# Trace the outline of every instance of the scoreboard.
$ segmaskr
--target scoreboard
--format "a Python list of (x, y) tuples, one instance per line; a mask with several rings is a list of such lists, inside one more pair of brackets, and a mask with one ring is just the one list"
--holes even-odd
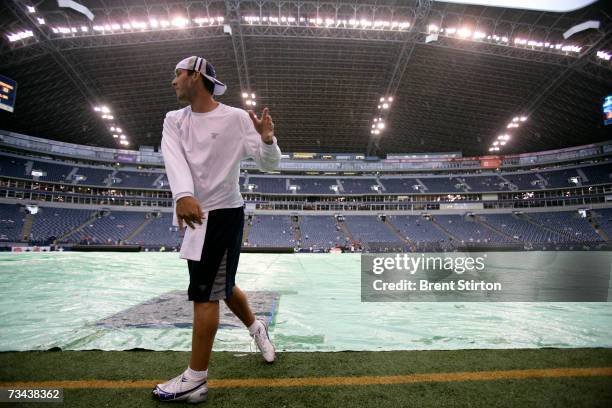
[(2, 109), (10, 112), (14, 112), (15, 101), (16, 97), (17, 83), (13, 80), (2, 75), (0, 75), (0, 109)]
[(610, 95), (606, 97), (605, 96), (603, 105), (604, 121), (604, 125), (611, 125), (612, 123), (612, 95)]

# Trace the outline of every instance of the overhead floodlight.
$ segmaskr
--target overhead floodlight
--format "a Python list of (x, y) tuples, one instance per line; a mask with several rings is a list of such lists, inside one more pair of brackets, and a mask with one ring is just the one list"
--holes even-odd
[(383, 97), (381, 97), (380, 100), (380, 102), (384, 102), (385, 98)]
[(385, 125), (383, 122), (379, 122), (381, 123), (378, 123), (377, 127), (379, 128), (377, 129), (384, 129)]
[(501, 140), (500, 145), (506, 145), (507, 142), (506, 141), (502, 141)]
[(497, 141), (493, 142), (493, 146), (497, 146), (499, 143), (500, 142)]
[(26, 6), (27, 9), (29, 13), (34, 13), (36, 12), (35, 7), (31, 6)]
[(519, 120), (522, 122), (525, 122), (527, 119), (527, 117), (525, 116), (521, 116)]
[(249, 94), (248, 96), (248, 93), (242, 93), (242, 97), (244, 98), (248, 98)]
[(252, 93), (251, 96), (252, 99), (255, 99), (256, 97), (255, 93)]
[(121, 140), (125, 140), (126, 139), (126, 135), (121, 134), (120, 136), (119, 136)]
[(110, 127), (110, 131), (115, 131), (115, 127)]
[(172, 20), (172, 25), (179, 28), (183, 28), (187, 26), (188, 24), (188, 20), (182, 17), (177, 17)]
[(101, 111), (101, 108), (97, 106), (95, 108), (94, 106), (94, 111), (98, 111), (97, 112)]
[(472, 31), (470, 29), (464, 28), (462, 28), (457, 31), (458, 36), (462, 38), (467, 38), (471, 36), (472, 35)]
[(116, 134), (111, 135), (115, 138), (119, 138), (119, 136), (120, 135)]
[(393, 97), (388, 97), (388, 101), (391, 102), (393, 102)]
[(45, 24), (45, 22), (44, 18), (38, 17), (37, 18), (38, 24), (43, 25)]
[(118, 127), (116, 127), (116, 131), (121, 133), (122, 131), (122, 129)]
[(597, 57), (604, 60), (608, 61), (612, 58), (612, 54), (609, 53), (604, 51), (598, 51), (596, 54)]
[(84, 32), (88, 32), (89, 30), (89, 28), (85, 26), (81, 26), (81, 31)]
[(31, 37), (33, 37), (33, 32), (29, 30), (28, 30), (13, 34), (8, 34), (7, 36), (10, 42), (14, 42), (25, 39)]
[(388, 109), (389, 106), (388, 103), (384, 103), (382, 106), (383, 109)]

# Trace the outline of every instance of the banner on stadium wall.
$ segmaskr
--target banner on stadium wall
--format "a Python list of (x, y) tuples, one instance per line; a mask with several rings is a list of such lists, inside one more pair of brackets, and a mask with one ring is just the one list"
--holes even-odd
[(16, 246), (15, 247), (11, 247), (11, 252), (19, 253), (30, 252), (50, 252), (52, 247), (48, 246), (24, 246), (20, 247)]
[(131, 163), (136, 162), (136, 156), (132, 155), (124, 154), (116, 154), (116, 160), (120, 162), (122, 162)]
[(480, 158), (481, 167), (484, 168), (497, 168), (501, 166), (502, 162), (500, 158), (498, 157), (482, 157), (484, 158)]

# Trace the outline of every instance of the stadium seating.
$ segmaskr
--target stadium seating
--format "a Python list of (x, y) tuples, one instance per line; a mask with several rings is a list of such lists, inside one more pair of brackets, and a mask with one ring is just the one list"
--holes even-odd
[(37, 242), (47, 242), (51, 239), (58, 239), (85, 222), (95, 212), (91, 210), (59, 208), (49, 207), (40, 207), (38, 213), (34, 217), (32, 228), (32, 239)]
[(394, 233), (380, 220), (375, 216), (344, 216), (345, 222), (348, 229), (351, 233), (354, 240), (366, 245), (373, 243), (382, 243), (403, 244), (401, 238)]
[(0, 175), (8, 177), (25, 178), (32, 178), (26, 175), (26, 166), (27, 160), (21, 158), (17, 158), (10, 156), (0, 155)]
[(591, 166), (581, 167), (580, 169), (585, 175), (588, 180), (583, 182), (583, 184), (588, 185), (600, 184), (609, 183), (612, 181), (610, 177), (611, 170), (609, 165), (597, 165), (595, 166)]
[(541, 188), (537, 183), (543, 183), (541, 179), (536, 176), (535, 173), (507, 173), (502, 175), (503, 177), (518, 188), (518, 190), (536, 190)]
[(456, 186), (462, 183), (454, 177), (442, 177), (438, 178), (418, 178), (426, 187), (425, 193), (459, 193), (466, 192), (460, 187)]
[(378, 184), (376, 179), (367, 178), (351, 179), (346, 178), (342, 178), (340, 181), (343, 188), (344, 194), (377, 194), (377, 192), (372, 189), (372, 186)]
[(413, 178), (381, 178), (380, 181), (385, 188), (384, 192), (388, 194), (399, 194), (418, 193), (421, 192), (413, 187), (419, 183)]
[(167, 248), (179, 248), (183, 237), (178, 233), (178, 228), (172, 226), (172, 213), (162, 213), (161, 217), (155, 217), (135, 236), (127, 242), (129, 244), (140, 245), (144, 247), (159, 247), (163, 246)]
[(296, 242), (294, 232), (293, 222), (289, 216), (282, 216), (261, 215), (252, 217), (250, 232), (248, 238), (243, 239), (248, 246), (259, 247), (296, 247)]
[(339, 246), (345, 246), (349, 240), (338, 226), (334, 218), (330, 216), (304, 216), (300, 218), (300, 225), (303, 248), (326, 249)]
[(487, 244), (492, 243), (503, 243), (511, 241), (510, 239), (486, 227), (479, 223), (473, 218), (467, 218), (461, 215), (435, 215), (434, 219), (441, 226), (452, 235), (458, 239), (460, 244), (477, 243)]
[(117, 244), (121, 242), (141, 224), (145, 221), (145, 212), (114, 211), (101, 216), (82, 229), (67, 237), (67, 242), (78, 243), (84, 242), (98, 244)]
[(538, 243), (551, 244), (563, 242), (565, 240), (558, 233), (543, 228), (538, 225), (531, 222), (524, 216), (509, 214), (488, 214), (484, 215), (479, 215), (479, 217), (497, 229), (517, 240), (526, 243)]
[(86, 167), (79, 167), (77, 171), (74, 175), (73, 179), (77, 176), (83, 176), (86, 178), (78, 181), (78, 185), (99, 186), (103, 186), (108, 182), (108, 178), (113, 171), (114, 170), (106, 168), (106, 169)]
[(21, 241), (21, 235), (23, 227), (23, 221), (26, 216), (26, 213), (19, 206), (10, 204), (0, 204), (0, 241)]
[(338, 184), (335, 178), (289, 178), (290, 185), (297, 186), (296, 194), (335, 194), (331, 187)]
[(255, 177), (249, 177), (249, 184), (255, 185), (253, 192), (261, 193), (280, 194), (288, 194), (286, 178)]
[(563, 242), (596, 242), (602, 240), (590, 224), (587, 219), (580, 217), (576, 211), (568, 212), (528, 213), (529, 218), (546, 227), (559, 233), (559, 239)]
[(145, 188), (149, 189), (156, 188), (155, 181), (160, 177), (161, 173), (147, 172), (136, 172), (120, 171), (114, 176), (114, 180), (112, 185), (116, 187), (131, 188)]

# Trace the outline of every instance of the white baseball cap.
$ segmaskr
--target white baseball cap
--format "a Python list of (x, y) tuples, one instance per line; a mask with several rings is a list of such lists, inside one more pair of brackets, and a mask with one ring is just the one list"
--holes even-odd
[(175, 69), (182, 69), (194, 71), (199, 72), (205, 77), (209, 80), (214, 83), (214, 88), (213, 95), (223, 95), (227, 88), (225, 84), (216, 79), (216, 72), (212, 64), (205, 59), (200, 57), (195, 56), (191, 56), (182, 60), (176, 65)]

